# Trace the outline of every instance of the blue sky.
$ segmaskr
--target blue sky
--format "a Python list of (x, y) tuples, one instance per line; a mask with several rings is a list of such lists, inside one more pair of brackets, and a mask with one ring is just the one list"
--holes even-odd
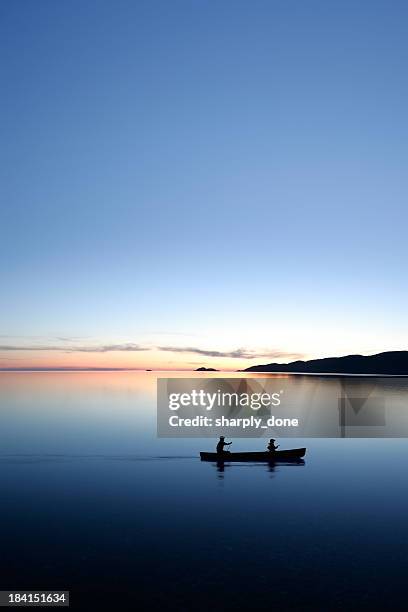
[[(268, 1), (83, 2), (1, 2), (2, 157), (1, 258), (2, 279), (0, 367), (18, 364), (121, 364), (187, 368), (203, 362), (228, 368), (252, 365), (259, 355), (276, 355), (284, 361), (298, 354), (306, 357), (407, 348), (406, 305), (407, 97), (408, 6), (404, 2)], [(257, 355), (251, 359), (229, 356), (238, 349)], [(99, 351), (100, 347), (123, 346), (123, 351)], [(204, 355), (198, 351), (225, 353), (225, 357)], [(96, 351), (74, 353), (78, 346)], [(131, 342), (145, 349), (132, 352)]]

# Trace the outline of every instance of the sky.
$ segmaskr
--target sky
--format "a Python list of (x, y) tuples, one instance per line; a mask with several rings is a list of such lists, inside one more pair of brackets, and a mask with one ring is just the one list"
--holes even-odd
[(357, 353), (407, 349), (406, 300), (408, 157), (408, 79), (408, 3), (400, 1), (299, 0), (49, 1), (2, 0), (0, 7), (1, 106), (0, 313), (0, 368), (51, 367), (124, 367), (191, 370), (202, 365), (232, 370), (262, 363)]

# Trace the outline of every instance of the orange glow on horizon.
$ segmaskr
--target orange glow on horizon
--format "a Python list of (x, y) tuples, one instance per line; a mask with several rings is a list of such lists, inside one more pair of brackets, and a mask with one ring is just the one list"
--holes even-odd
[(36, 351), (14, 351), (7, 354), (3, 353), (0, 356), (0, 369), (53, 369), (64, 368), (81, 369), (106, 368), (117, 369), (177, 371), (193, 371), (200, 367), (210, 367), (224, 371), (235, 371), (246, 368), (253, 363), (262, 363), (262, 360), (235, 359), (224, 357), (203, 357), (200, 361), (196, 354), (180, 353), (175, 352), (170, 358), (170, 353), (155, 350), (128, 352), (124, 351), (88, 352)]

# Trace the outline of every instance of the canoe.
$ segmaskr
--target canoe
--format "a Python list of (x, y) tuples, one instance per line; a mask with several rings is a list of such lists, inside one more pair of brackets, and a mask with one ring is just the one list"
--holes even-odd
[(220, 454), (212, 452), (200, 452), (200, 457), (202, 461), (245, 461), (268, 462), (299, 460), (306, 454), (306, 448), (299, 448), (297, 449), (291, 449), (272, 452), (224, 452)]

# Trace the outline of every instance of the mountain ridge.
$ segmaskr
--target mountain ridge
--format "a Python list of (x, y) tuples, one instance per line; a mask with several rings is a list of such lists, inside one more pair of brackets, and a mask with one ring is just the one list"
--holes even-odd
[(408, 375), (408, 351), (388, 351), (367, 356), (356, 354), (348, 355), (337, 357), (329, 357), (305, 361), (299, 360), (287, 364), (271, 363), (252, 366), (242, 371), (247, 372), (281, 372), (325, 374), (347, 374)]

